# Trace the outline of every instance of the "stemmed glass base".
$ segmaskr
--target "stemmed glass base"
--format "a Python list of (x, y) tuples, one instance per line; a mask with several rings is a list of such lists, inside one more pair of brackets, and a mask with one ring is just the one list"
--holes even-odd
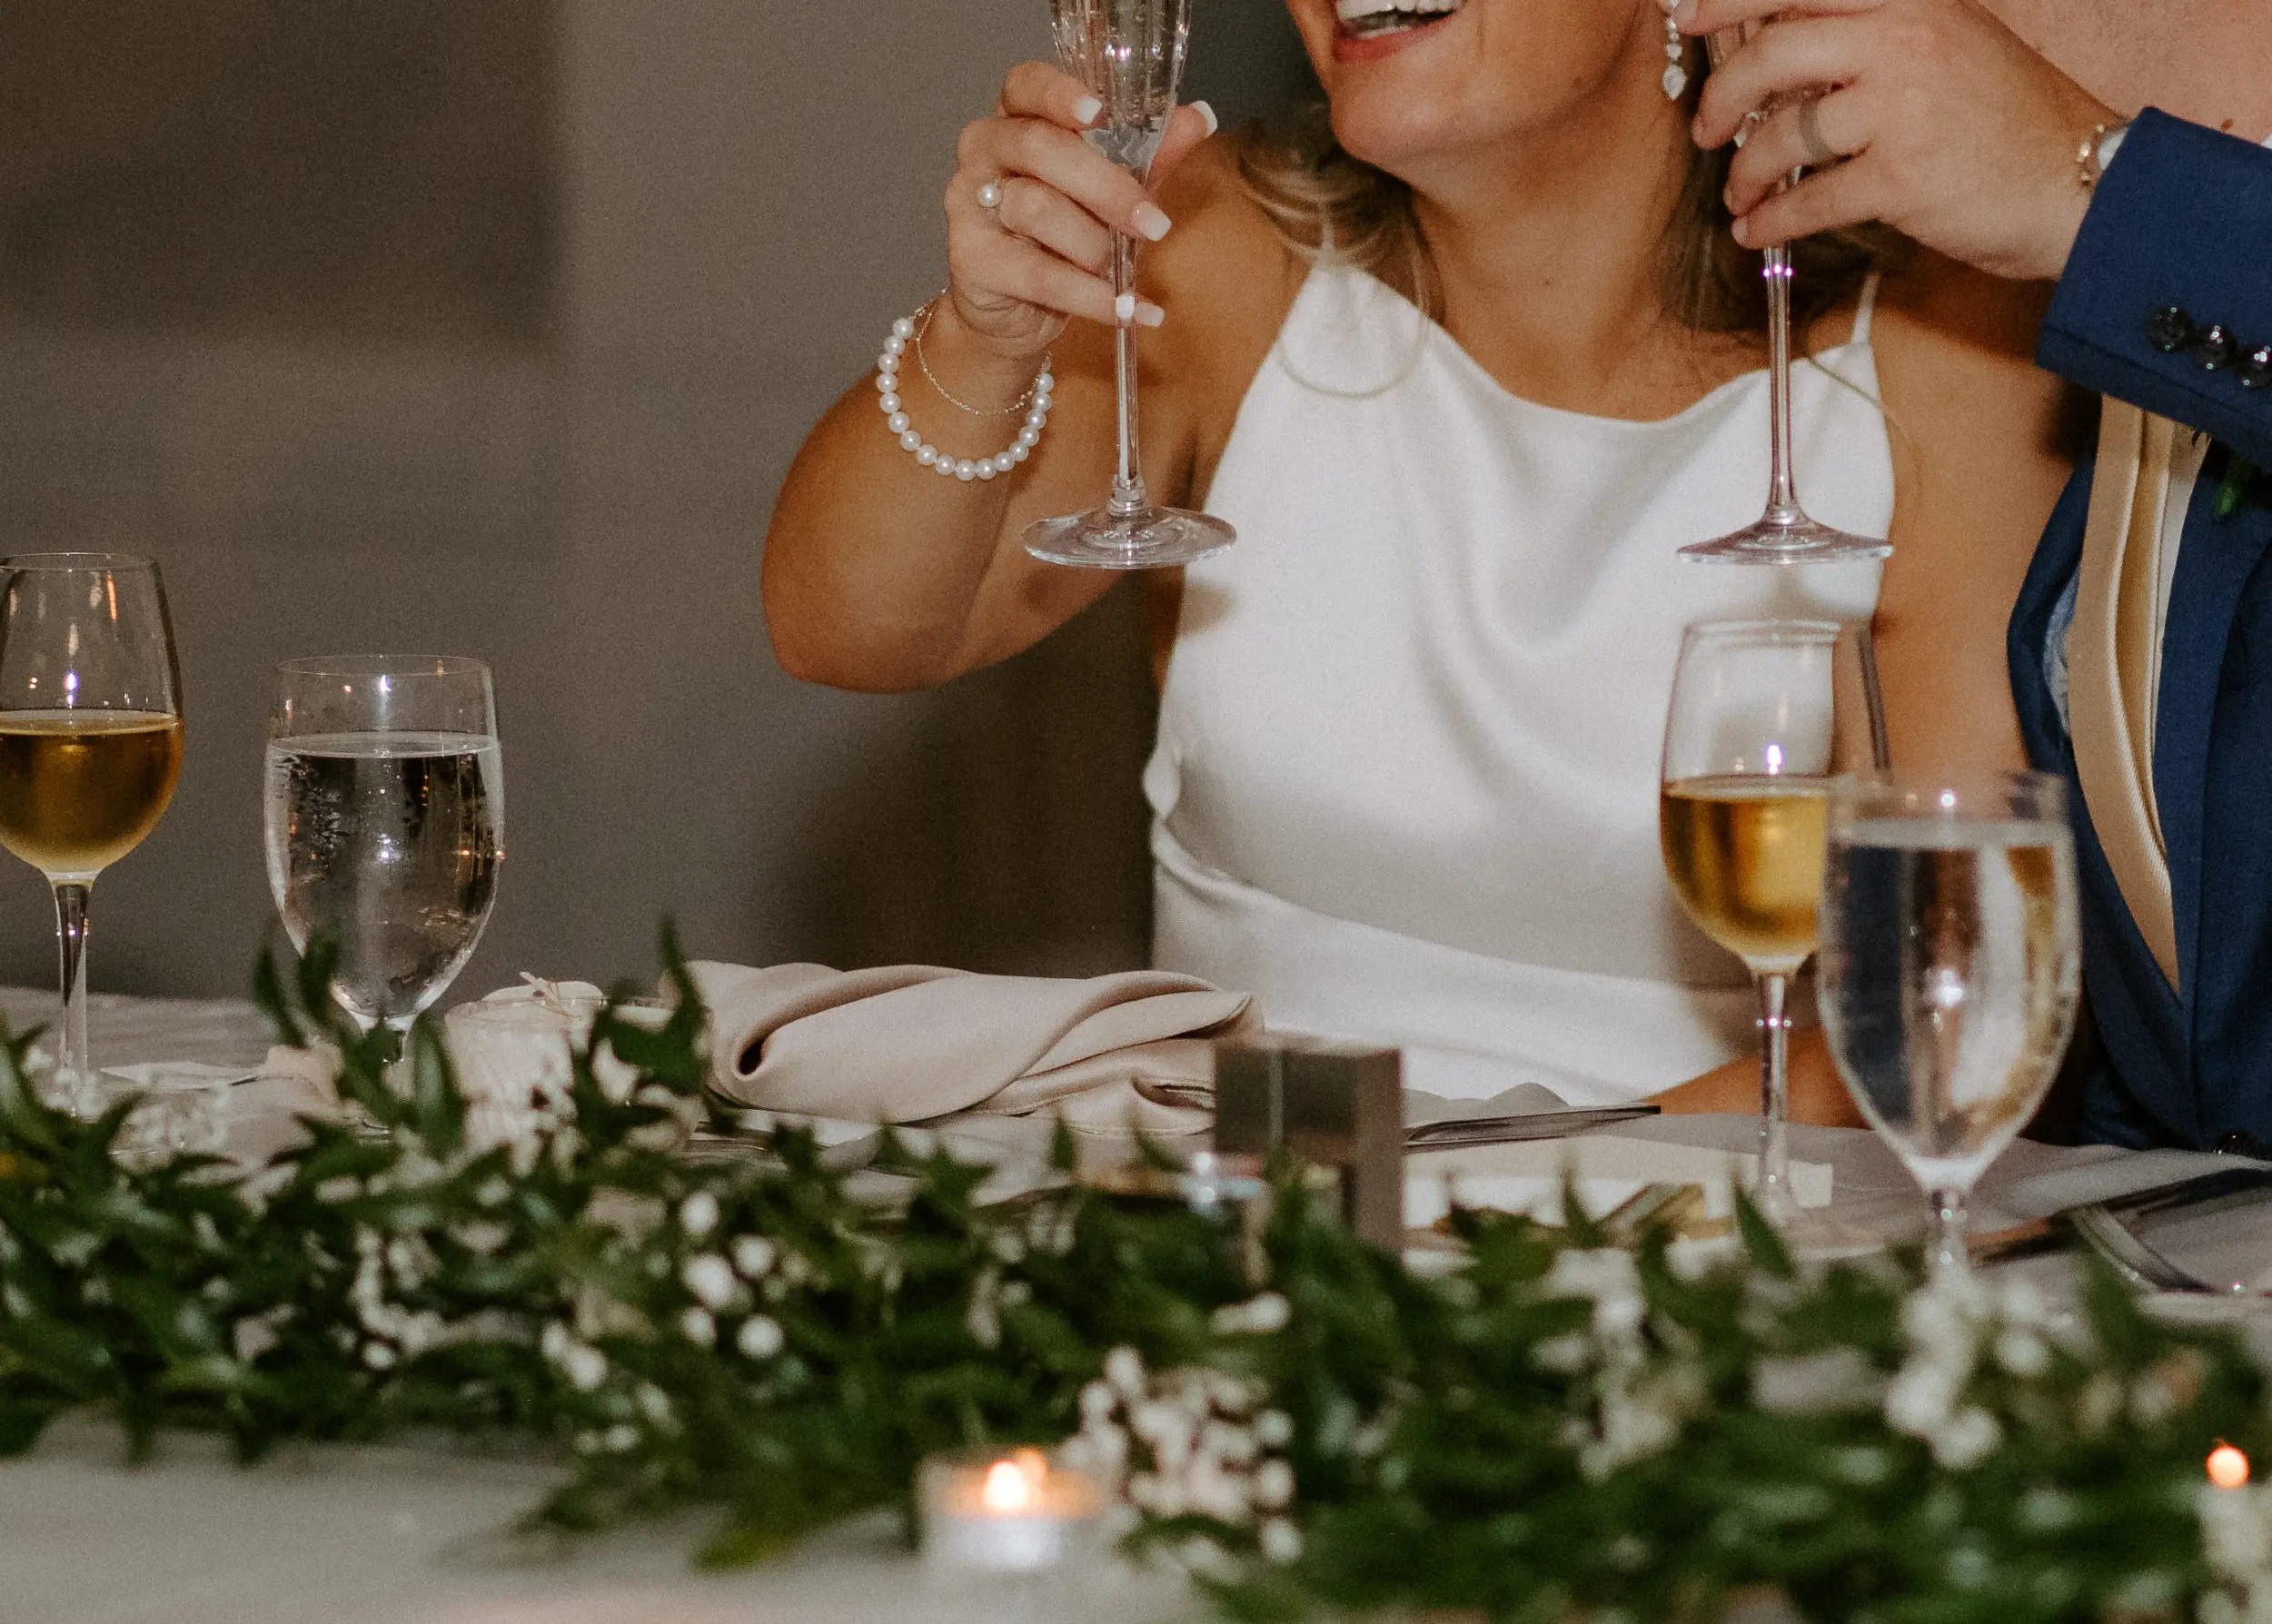
[(1742, 564), (1857, 561), (1889, 558), (1892, 550), (1888, 540), (1858, 536), (1813, 520), (1797, 510), (1781, 516), (1771, 510), (1766, 516), (1740, 530), (1681, 548), (1681, 556), (1696, 561)]
[(1024, 536), (1026, 551), (1039, 561), (1066, 566), (1128, 570), (1186, 565), (1222, 550), (1236, 540), (1234, 528), (1217, 518), (1179, 510), (1143, 506), (1123, 514), (1109, 505), (1085, 513), (1041, 520), (1030, 526)]

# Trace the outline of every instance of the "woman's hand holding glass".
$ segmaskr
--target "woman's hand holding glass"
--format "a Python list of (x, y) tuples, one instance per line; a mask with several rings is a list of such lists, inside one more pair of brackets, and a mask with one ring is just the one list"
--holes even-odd
[[(1756, 24), (1744, 46), (1714, 70), (1702, 93), (1693, 133), (1702, 145), (1721, 146), (1751, 126), (1731, 165), (1727, 198), (1742, 243), (1759, 249), (1821, 232), (1880, 220), (1930, 248), (1994, 274), (2023, 280), (2056, 278), (2063, 269), (2090, 199), (2078, 163), (2079, 144), (2120, 118), (2028, 45), (1974, 0), (1809, 0), (1802, 15), (1791, 12), (1790, 0), (1684, 0), (1676, 16), (1684, 32), (1706, 35)], [(1810, 134), (1842, 161), (1823, 165)], [(1787, 190), (1782, 183), (1802, 165), (1813, 172)], [(1799, 104), (1808, 92), (1828, 86), (1810, 110)]]
[[(949, 283), (928, 342), (947, 352), (958, 347), (1009, 364), (1004, 398), (1022, 388), (1070, 316), (1120, 325), (1111, 278), (1114, 232), (1157, 242), (1172, 223), (1142, 182), (1096, 150), (1083, 135), (1104, 118), (1103, 103), (1078, 80), (1050, 63), (1028, 62), (1010, 70), (995, 114), (967, 125), (957, 144), (958, 166), (946, 192)], [(1214, 117), (1198, 104), (1176, 110), (1150, 173), (1155, 186), (1214, 130)], [(1159, 325), (1164, 312), (1139, 300), (1126, 319), (1140, 325)]]

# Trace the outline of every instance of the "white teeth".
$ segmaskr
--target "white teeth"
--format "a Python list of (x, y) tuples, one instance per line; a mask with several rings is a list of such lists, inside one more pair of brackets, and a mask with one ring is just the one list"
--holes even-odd
[(1344, 24), (1390, 14), (1420, 15), (1446, 15), (1459, 10), (1465, 0), (1334, 0), (1337, 17)]

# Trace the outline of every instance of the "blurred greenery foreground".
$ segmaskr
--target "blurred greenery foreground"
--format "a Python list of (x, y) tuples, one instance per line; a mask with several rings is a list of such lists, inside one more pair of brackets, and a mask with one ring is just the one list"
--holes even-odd
[(2204, 1457), (2221, 1441), (2260, 1455), (2268, 1442), (2266, 1376), (2233, 1333), (2159, 1324), (2088, 1262), (2080, 1313), (2057, 1316), (2023, 1287), (1929, 1281), (1915, 1255), (1804, 1272), (1747, 1213), (1742, 1257), (1692, 1265), (1660, 1234), (1619, 1251), (1588, 1230), (1464, 1213), (1467, 1262), (1425, 1279), (1357, 1241), (1285, 1179), (1258, 1253), (1218, 1216), (1069, 1188), (997, 1207), (973, 1203), (984, 1170), (894, 1152), (916, 1193), (891, 1211), (854, 1201), (808, 1136), (783, 1131), (761, 1156), (696, 1164), (672, 1152), (704, 1073), (703, 1010), (667, 935), (677, 1013), (661, 1027), (602, 1014), (575, 1069), (572, 1117), (480, 1150), (435, 1027), (416, 1032), (401, 1092), (386, 1082), (382, 1046), (336, 1012), (322, 952), (289, 977), (264, 963), (259, 991), (285, 1042), (336, 1045), (344, 1094), (392, 1130), (385, 1139), (313, 1120), (303, 1147), (252, 1176), (209, 1159), (114, 1155), (127, 1106), (85, 1124), (43, 1107), (26, 1084), (25, 1039), (0, 1053), (0, 1451), (23, 1452), (66, 1412), (108, 1415), (144, 1451), (171, 1428), (226, 1432), (251, 1466), (278, 1441), (507, 1434), (558, 1453), (561, 1486), (530, 1518), (531, 1530), (589, 1530), (690, 1505), (718, 1510), (703, 1563), (748, 1562), (850, 1512), (909, 1504), (915, 1464), (935, 1450), (1065, 1440), (1122, 1489), (1130, 1545), (1181, 1565), (1233, 1617), (1274, 1619), (1447, 1609), (1509, 1620), (1711, 1619), (1744, 1596), (1777, 1591), (1807, 1618), (1879, 1620), (2272, 1619), (2272, 1498), (2208, 1485)]

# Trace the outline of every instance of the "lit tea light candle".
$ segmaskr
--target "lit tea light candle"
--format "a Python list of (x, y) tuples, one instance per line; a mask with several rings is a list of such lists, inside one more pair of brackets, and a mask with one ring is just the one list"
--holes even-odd
[(1035, 1573), (1064, 1566), (1089, 1550), (1102, 1520), (1103, 1496), (1086, 1473), (1052, 1461), (1042, 1450), (1027, 1448), (1003, 1454), (941, 1456), (924, 1461), (918, 1479), (926, 1563), (938, 1569), (1003, 1573)]
[(2245, 1487), (2250, 1480), (2251, 1470), (2249, 1459), (2242, 1450), (2229, 1444), (2220, 1444), (2210, 1452), (2207, 1459), (2207, 1473), (2211, 1483), (2219, 1490), (2236, 1490)]

